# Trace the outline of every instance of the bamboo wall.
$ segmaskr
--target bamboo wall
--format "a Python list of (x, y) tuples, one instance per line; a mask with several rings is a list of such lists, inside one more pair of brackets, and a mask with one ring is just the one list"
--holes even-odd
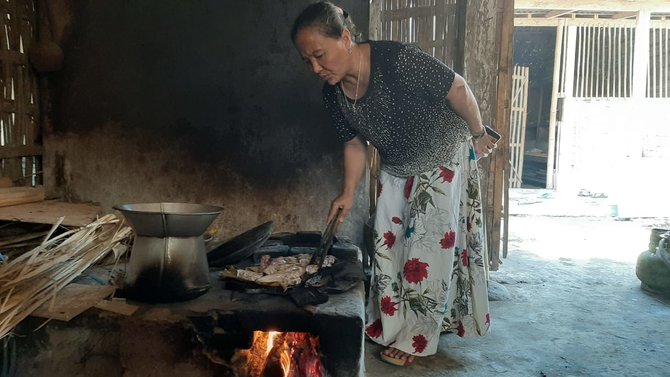
[(459, 36), (457, 20), (458, 7), (456, 0), (380, 0), (376, 6), (380, 12), (380, 32), (377, 39), (401, 41), (408, 43), (415, 43), (424, 51), (437, 58), (449, 66), (457, 69), (463, 53), (458, 46)]
[(0, 29), (0, 87), (2, 98), (0, 109), (0, 175), (14, 180), (16, 184), (33, 185), (41, 183), (41, 151), (40, 143), (38, 78), (29, 63), (28, 53), (36, 35), (36, 14), (35, 5), (32, 0), (9, 0), (0, 2), (0, 12), (2, 19)]

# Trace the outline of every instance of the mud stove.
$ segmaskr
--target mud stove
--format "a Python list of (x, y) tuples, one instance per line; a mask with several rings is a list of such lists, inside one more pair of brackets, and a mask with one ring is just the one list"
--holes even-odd
[[(261, 288), (246, 288), (231, 284), (215, 283), (213, 289), (201, 298), (181, 304), (192, 312), (188, 317), (198, 338), (210, 360), (228, 365), (232, 376), (247, 375), (251, 377), (271, 376), (294, 377), (303, 376), (316, 377), (321, 376), (346, 377), (363, 376), (364, 285), (361, 279), (343, 274), (342, 280), (352, 282), (345, 289), (331, 290), (327, 297), (328, 301), (317, 305), (300, 306), (287, 293), (280, 290), (266, 291)], [(308, 252), (315, 248), (302, 242), (293, 243), (292, 238), (283, 237), (283, 241), (277, 242), (276, 238), (268, 241), (269, 245), (257, 251), (255, 256), (270, 253), (287, 255)], [(337, 240), (330, 252), (340, 260), (357, 263), (360, 268), (360, 251), (354, 244)], [(278, 334), (287, 334), (292, 340), (283, 346), (291, 348), (290, 342), (299, 350), (285, 350), (283, 355), (273, 355), (274, 351), (283, 345), (271, 343), (283, 336)], [(260, 346), (253, 341), (262, 342), (260, 356), (253, 350)], [(249, 370), (251, 364), (260, 364), (253, 372)], [(315, 351), (313, 356), (306, 355), (307, 351)], [(249, 357), (262, 358), (252, 362)], [(239, 365), (246, 365), (246, 369), (241, 369)], [(240, 360), (241, 350), (244, 358)]]
[[(139, 375), (147, 377), (205, 377), (214, 376), (319, 377), (309, 369), (321, 367), (322, 375), (334, 377), (363, 377), (364, 308), (365, 290), (363, 281), (355, 282), (341, 292), (328, 294), (327, 302), (311, 306), (300, 306), (291, 298), (279, 293), (230, 288), (219, 278), (218, 271), (212, 268), (209, 272), (211, 288), (201, 296), (187, 301), (167, 303), (141, 303), (130, 301), (125, 305), (138, 307), (132, 314), (91, 308), (68, 322), (51, 321), (45, 325), (43, 319), (29, 318), (16, 329), (16, 333), (30, 336), (17, 337), (17, 365), (24, 375), (49, 375), (54, 377), (95, 374), (107, 377), (129, 375)], [(260, 331), (267, 359), (252, 373), (240, 370), (241, 354), (249, 353)], [(337, 241), (331, 250), (332, 255), (360, 263), (360, 250), (354, 244)], [(109, 276), (109, 270), (85, 273), (79, 283), (98, 284)], [(301, 245), (288, 252), (304, 252), (307, 247)], [(282, 340), (281, 344), (271, 344), (269, 339)], [(288, 250), (275, 244), (275, 251)], [(287, 361), (294, 363), (292, 369), (287, 367)], [(294, 346), (293, 352), (285, 350)]]

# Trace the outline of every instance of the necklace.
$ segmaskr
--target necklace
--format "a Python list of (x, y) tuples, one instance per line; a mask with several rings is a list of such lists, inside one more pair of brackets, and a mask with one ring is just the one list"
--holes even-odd
[[(351, 105), (352, 111), (355, 112), (356, 110), (356, 104), (358, 99), (358, 95), (360, 79), (361, 68), (362, 58), (362, 52), (359, 52), (359, 60), (357, 76), (355, 94), (353, 105)], [(350, 105), (349, 100), (348, 100), (341, 80), (340, 83), (340, 87), (346, 103), (348, 108)]]

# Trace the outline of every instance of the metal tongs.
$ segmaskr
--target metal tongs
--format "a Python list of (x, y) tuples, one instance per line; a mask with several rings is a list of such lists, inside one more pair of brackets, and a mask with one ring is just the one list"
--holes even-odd
[(318, 267), (317, 271), (311, 276), (318, 275), (321, 269), (326, 256), (329, 250), (332, 246), (334, 236), (337, 225), (338, 220), (342, 210), (342, 208), (338, 208), (335, 215), (328, 224), (321, 238), (321, 241), (318, 248), (311, 258), (310, 264), (316, 264)]

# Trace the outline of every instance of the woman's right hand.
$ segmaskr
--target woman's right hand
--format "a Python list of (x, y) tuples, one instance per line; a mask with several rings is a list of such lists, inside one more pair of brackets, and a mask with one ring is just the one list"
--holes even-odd
[(497, 140), (489, 135), (485, 134), (475, 140), (474, 141), (474, 146), (475, 152), (478, 158), (482, 158), (486, 157), (493, 152), (494, 149), (497, 148)]
[(328, 224), (336, 214), (339, 207), (342, 209), (338, 221), (340, 223), (344, 222), (350, 211), (353, 206), (354, 199), (353, 194), (348, 194), (342, 193), (331, 202), (331, 204), (327, 219)]

